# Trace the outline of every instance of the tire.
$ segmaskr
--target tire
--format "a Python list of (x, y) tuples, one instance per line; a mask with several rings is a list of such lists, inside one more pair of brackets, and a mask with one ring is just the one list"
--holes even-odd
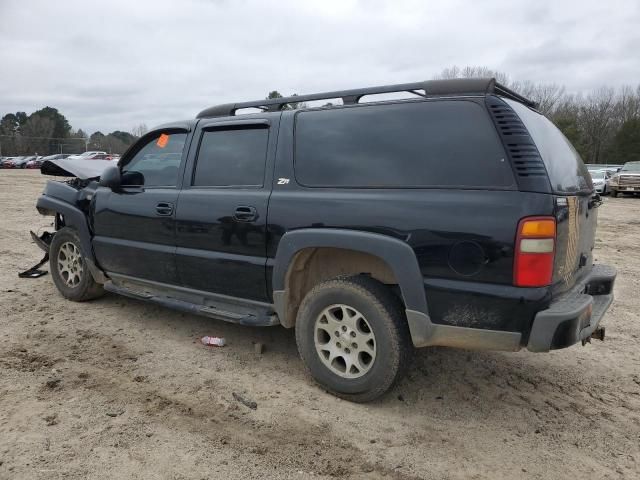
[(612, 189), (611, 192), (611, 196), (615, 198), (619, 197), (618, 196), (618, 191), (614, 189)]
[[(316, 285), (305, 297), (300, 306), (296, 321), (296, 339), (299, 352), (307, 371), (321, 387), (341, 398), (355, 402), (367, 402), (377, 398), (389, 390), (404, 374), (411, 360), (414, 348), (411, 339), (402, 304), (389, 288), (370, 277), (361, 276), (339, 277)], [(339, 353), (334, 359), (328, 349)], [(346, 358), (354, 364), (348, 370)]]
[(50, 270), (54, 284), (63, 297), (70, 300), (80, 302), (100, 297), (104, 292), (102, 285), (95, 282), (88, 268), (77, 232), (73, 228), (65, 227), (55, 233), (50, 246), (49, 253)]

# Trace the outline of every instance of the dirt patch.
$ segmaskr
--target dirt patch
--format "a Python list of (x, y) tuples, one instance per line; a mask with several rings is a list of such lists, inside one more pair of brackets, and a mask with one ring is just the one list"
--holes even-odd
[[(0, 479), (115, 478), (349, 478), (353, 479), (478, 478), (637, 478), (640, 465), (640, 357), (637, 313), (640, 306), (640, 243), (639, 198), (606, 198), (601, 209), (595, 259), (619, 267), (615, 302), (606, 319), (607, 341), (545, 354), (478, 352), (441, 348), (420, 349), (407, 378), (391, 393), (372, 405), (353, 405), (322, 392), (303, 374), (292, 330), (243, 327), (189, 315), (113, 295), (83, 304), (67, 302), (56, 293), (49, 275), (35, 280), (18, 278), (16, 273), (39, 260), (40, 250), (30, 242), (28, 230), (48, 227), (52, 219), (39, 216), (33, 207), (46, 179), (34, 171), (0, 171), (0, 204), (5, 205), (0, 230)], [(203, 347), (198, 339), (204, 335), (225, 336), (229, 345), (216, 349)], [(262, 354), (255, 352), (256, 342), (266, 346)]]

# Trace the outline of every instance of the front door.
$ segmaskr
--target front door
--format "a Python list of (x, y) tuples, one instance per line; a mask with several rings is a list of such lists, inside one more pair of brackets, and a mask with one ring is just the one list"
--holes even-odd
[(260, 119), (232, 122), (211, 120), (207, 122), (201, 121), (195, 135), (177, 208), (177, 242), (176, 259), (179, 277), (184, 287), (229, 296), (259, 301), (268, 301), (266, 286), (266, 231), (267, 209), (271, 182), (265, 179), (275, 146), (278, 116), (273, 116), (271, 121)]
[(93, 245), (96, 257), (101, 268), (110, 273), (172, 284), (178, 283), (175, 259), (175, 217), (184, 148), (188, 135), (183, 129), (164, 129), (146, 135), (121, 161), (122, 187), (114, 190), (102, 187), (96, 191), (93, 207), (93, 220), (94, 232)]

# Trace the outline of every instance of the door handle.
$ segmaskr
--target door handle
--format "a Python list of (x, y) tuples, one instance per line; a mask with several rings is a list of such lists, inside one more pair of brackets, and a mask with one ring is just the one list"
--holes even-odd
[(160, 216), (171, 216), (173, 212), (174, 208), (173, 204), (169, 202), (159, 202), (156, 206), (156, 214)]
[(235, 210), (233, 217), (236, 221), (243, 222), (248, 222), (255, 221), (259, 216), (255, 207), (249, 206), (238, 206)]

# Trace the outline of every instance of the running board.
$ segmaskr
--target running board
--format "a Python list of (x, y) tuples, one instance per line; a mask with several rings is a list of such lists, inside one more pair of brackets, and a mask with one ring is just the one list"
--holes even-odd
[(280, 323), (276, 314), (272, 311), (265, 309), (255, 308), (248, 314), (247, 307), (243, 305), (242, 312), (233, 311), (234, 305), (227, 303), (209, 301), (210, 305), (202, 305), (164, 295), (157, 294), (124, 287), (125, 286), (115, 285), (112, 281), (108, 281), (103, 286), (105, 290), (131, 298), (147, 301), (172, 309), (238, 324), (250, 326), (274, 326)]

